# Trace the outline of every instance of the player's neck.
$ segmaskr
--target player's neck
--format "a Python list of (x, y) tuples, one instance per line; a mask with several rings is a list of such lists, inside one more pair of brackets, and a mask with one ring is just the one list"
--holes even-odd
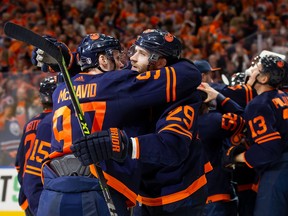
[(274, 89), (274, 88), (268, 85), (259, 85), (257, 89), (256, 90), (258, 95), (262, 94), (264, 92), (270, 91)]
[(99, 74), (104, 73), (102, 71), (97, 68), (94, 68), (87, 73), (92, 74)]

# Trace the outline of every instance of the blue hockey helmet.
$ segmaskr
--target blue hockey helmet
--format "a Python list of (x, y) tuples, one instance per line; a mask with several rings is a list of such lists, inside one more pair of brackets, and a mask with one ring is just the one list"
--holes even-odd
[(182, 45), (179, 39), (167, 31), (158, 29), (147, 29), (140, 35), (139, 35), (137, 39), (130, 49), (128, 55), (132, 56), (134, 53), (134, 49), (135, 45), (139, 46), (143, 48), (151, 53), (151, 55), (149, 59), (149, 62), (155, 62), (157, 61), (159, 57), (164, 57), (168, 60), (166, 61), (173, 60), (178, 60), (180, 57), (182, 49)]
[(99, 66), (98, 58), (99, 54), (103, 54), (103, 53), (111, 60), (115, 63), (115, 61), (113, 55), (113, 51), (116, 50), (122, 51), (121, 46), (119, 40), (111, 36), (109, 36), (104, 34), (92, 33), (94, 34), (89, 34), (85, 36), (80, 44), (77, 49), (77, 59), (78, 63), (80, 66), (82, 71), (84, 71), (90, 68), (95, 68)]

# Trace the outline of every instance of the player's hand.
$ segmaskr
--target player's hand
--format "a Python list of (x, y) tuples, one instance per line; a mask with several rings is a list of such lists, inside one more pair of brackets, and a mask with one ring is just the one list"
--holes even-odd
[(51, 72), (49, 66), (56, 67), (57, 67), (57, 63), (56, 60), (49, 55), (44, 52), (43, 50), (36, 48), (32, 51), (32, 59), (31, 57), (32, 64), (36, 66), (41, 68), (41, 71), (46, 72)]
[[(32, 64), (38, 67), (40, 67), (43, 72), (57, 72), (61, 71), (56, 60), (42, 50), (37, 48), (35, 48), (32, 52), (32, 56), (31, 58)], [(69, 48), (64, 43), (60, 42), (59, 42), (54, 38), (50, 36), (43, 36), (44, 38), (52, 43), (58, 47), (61, 51), (65, 61), (67, 69), (68, 68), (69, 68), (73, 60), (73, 56)]]
[(41, 56), (41, 52), (43, 55), (44, 51), (37, 48), (34, 48), (32, 52), (32, 55), (31, 60), (32, 64), (38, 67), (40, 67), (42, 72), (49, 72), (48, 67), (48, 65), (41, 60), (43, 60), (43, 56)]
[(216, 99), (216, 98), (219, 93), (218, 91), (217, 91), (213, 88), (207, 83), (206, 82), (202, 82), (197, 88), (199, 90), (204, 91), (207, 95), (206, 100), (204, 100), (205, 103), (209, 102), (215, 99)]
[(71, 149), (73, 153), (81, 162), (85, 166), (93, 164), (105, 160), (112, 159), (119, 162), (123, 162), (126, 158), (129, 152), (131, 156), (131, 141), (127, 136), (125, 132), (117, 128), (109, 128), (111, 129), (93, 133), (87, 136), (81, 138), (73, 143)]
[(233, 146), (228, 149), (224, 154), (222, 158), (222, 165), (225, 170), (229, 171), (233, 171), (235, 169), (236, 165), (235, 157), (240, 154), (246, 151), (246, 149), (245, 147), (241, 145), (236, 145), (238, 146)]

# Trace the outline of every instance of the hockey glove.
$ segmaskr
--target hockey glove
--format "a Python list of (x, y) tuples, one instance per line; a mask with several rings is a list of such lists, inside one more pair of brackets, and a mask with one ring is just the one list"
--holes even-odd
[(236, 164), (235, 157), (239, 154), (246, 151), (246, 148), (244, 146), (240, 145), (236, 146), (233, 146), (228, 149), (224, 154), (222, 158), (222, 165), (225, 170), (229, 171), (233, 171), (235, 168)]
[(112, 159), (118, 162), (123, 162), (127, 156), (128, 152), (130, 152), (130, 156), (132, 151), (131, 149), (132, 147), (130, 139), (127, 136), (125, 132), (117, 128), (111, 128), (107, 130), (96, 132), (85, 137), (80, 138), (79, 140), (75, 141), (71, 147), (73, 153), (81, 162), (85, 166), (93, 164), (105, 160)]
[[(38, 67), (40, 67), (43, 72), (57, 72), (61, 71), (56, 60), (42, 50), (37, 48), (35, 48), (32, 52), (32, 56), (31, 58), (32, 64)], [(52, 43), (58, 47), (61, 51), (65, 61), (67, 68), (69, 68), (72, 63), (73, 59), (73, 56), (69, 48), (64, 43), (60, 42), (58, 42), (55, 38), (45, 35), (47, 36), (43, 36), (44, 38)]]

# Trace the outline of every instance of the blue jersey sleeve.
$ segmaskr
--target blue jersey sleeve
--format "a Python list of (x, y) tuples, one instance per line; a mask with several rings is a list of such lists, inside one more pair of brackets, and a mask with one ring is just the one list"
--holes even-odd
[(139, 146), (139, 154), (135, 151), (135, 158), (137, 154), (141, 162), (148, 163), (152, 163), (170, 166), (174, 166), (179, 164), (183, 162), (189, 153), (189, 149), (193, 139), (194, 140), (197, 138), (198, 132), (197, 122), (199, 110), (202, 102), (199, 98), (198, 102), (193, 95), (190, 99), (184, 99), (170, 107), (165, 111), (156, 124), (156, 133), (149, 134), (140, 136), (133, 138), (133, 142), (137, 142), (136, 146)]
[[(217, 108), (220, 112), (224, 113), (228, 113), (243, 114), (244, 110), (244, 109), (233, 100), (228, 97), (221, 99), (223, 100), (216, 100), (217, 102)], [(216, 98), (218, 99), (218, 97)]]
[(227, 97), (231, 98), (233, 100), (242, 107), (245, 108), (248, 103), (257, 95), (256, 91), (251, 86), (247, 85), (237, 85), (235, 86), (227, 86), (219, 90), (219, 92), (220, 92)]
[[(184, 98), (189, 95), (200, 85), (201, 81), (201, 75), (195, 65), (188, 61), (184, 60), (171, 66), (162, 68), (158, 70), (152, 71), (148, 71), (144, 73), (139, 74), (135, 72), (124, 70), (125, 71), (107, 73), (107, 77), (106, 84), (113, 85), (113, 89), (118, 93), (118, 97), (122, 98), (123, 97), (130, 98), (132, 103), (128, 106), (138, 107), (142, 107), (141, 108), (170, 103)], [(126, 74), (126, 78), (122, 75)], [(122, 77), (125, 79), (120, 79)]]

